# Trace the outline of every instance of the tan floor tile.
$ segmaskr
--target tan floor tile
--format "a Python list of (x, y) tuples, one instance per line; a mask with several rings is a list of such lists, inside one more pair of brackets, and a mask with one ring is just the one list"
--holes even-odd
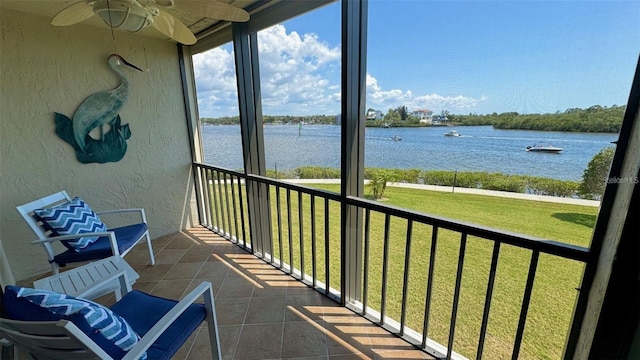
[(181, 280), (163, 280), (158, 282), (156, 286), (151, 292), (152, 295), (174, 300), (179, 300), (189, 284), (189, 282)]
[(330, 355), (327, 360), (369, 360), (373, 359), (373, 355), (366, 354), (362, 353), (358, 354), (350, 354)]
[[(332, 326), (326, 323), (325, 322), (325, 327), (327, 335), (328, 347), (329, 355), (348, 354), (359, 354), (361, 353), (373, 356), (367, 326), (355, 325), (357, 326)], [(377, 326), (372, 324), (371, 326)]]
[(234, 359), (235, 354), (239, 339), (242, 327), (242, 325), (233, 325), (229, 326), (220, 326), (218, 327), (220, 342), (222, 356), (224, 360), (230, 360)]
[(162, 279), (171, 268), (174, 264), (158, 264), (154, 265), (146, 265), (140, 268), (136, 269), (140, 277), (138, 281), (158, 281)]
[(243, 326), (238, 345), (235, 358), (245, 360), (281, 358), (281, 347), (283, 335), (283, 323), (277, 323), (275, 324), (255, 324)]
[(130, 265), (135, 264), (146, 264), (150, 263), (150, 256), (145, 242), (145, 246), (142, 248), (137, 247), (129, 252), (124, 258)]
[(199, 246), (194, 246), (188, 249), (184, 255), (180, 260), (180, 262), (203, 262), (208, 260), (211, 255), (213, 251), (213, 247), (206, 245)]
[(402, 350), (380, 351), (376, 351), (374, 348), (374, 359), (379, 360), (392, 360), (425, 359), (434, 359), (434, 358), (419, 350)]
[(195, 276), (196, 279), (201, 279), (205, 280), (214, 279), (225, 278), (230, 271), (230, 269), (228, 265), (218, 261), (213, 262), (205, 262), (198, 272)]
[(217, 319), (219, 326), (232, 325), (243, 325), (251, 298), (215, 298)]
[(203, 325), (197, 334), (197, 336), (186, 359), (191, 360), (205, 360), (212, 359), (212, 346), (209, 335), (207, 326)]
[(169, 271), (162, 280), (189, 280), (193, 279), (203, 265), (202, 261), (195, 263), (176, 263)]
[(169, 249), (165, 248), (155, 256), (156, 265), (161, 264), (168, 264), (172, 265), (175, 264), (185, 255), (186, 251), (185, 249)]
[(114, 293), (110, 293), (94, 299), (92, 301), (108, 307), (112, 305), (116, 302), (116, 299)]
[(284, 325), (282, 352), (282, 357), (299, 357), (306, 356), (327, 355), (327, 342), (324, 330), (319, 324), (306, 322), (286, 322)]
[(199, 243), (190, 238), (185, 236), (177, 236), (172, 239), (172, 241), (168, 242), (165, 248), (168, 249), (182, 249), (186, 250), (190, 248), (195, 245), (199, 245), (197, 244)]
[(237, 277), (228, 276), (223, 283), (218, 293), (218, 298), (240, 298), (251, 297), (254, 287), (253, 283), (248, 282), (244, 279)]
[(284, 299), (286, 296), (286, 287), (278, 287), (264, 286), (260, 287), (256, 286), (254, 289), (252, 296), (255, 297), (281, 297)]
[(281, 297), (252, 297), (245, 320), (245, 324), (266, 323), (282, 322), (284, 318), (285, 302), (285, 298)]
[(147, 293), (150, 293), (156, 285), (157, 285), (158, 281), (137, 281), (132, 285), (133, 289)]
[(158, 237), (151, 240), (153, 248), (155, 249), (156, 247), (160, 248), (164, 248), (167, 244), (171, 242), (175, 236), (175, 234), (170, 234), (164, 236)]

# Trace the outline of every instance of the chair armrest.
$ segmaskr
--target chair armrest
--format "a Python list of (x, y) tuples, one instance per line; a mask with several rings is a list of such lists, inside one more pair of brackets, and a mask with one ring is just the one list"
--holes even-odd
[(153, 326), (139, 341), (134, 347), (129, 350), (122, 360), (131, 360), (138, 359), (162, 334), (181, 314), (201, 296), (207, 292), (210, 292), (212, 297), (212, 283), (204, 281), (182, 299)]
[(120, 254), (115, 236), (115, 232), (111, 231), (107, 231), (105, 232), (83, 233), (79, 234), (67, 235), (63, 235), (45, 238), (46, 239), (40, 239), (30, 242), (33, 244), (40, 244), (56, 242), (56, 241), (71, 240), (83, 237), (94, 236), (98, 236), (100, 237), (108, 235), (113, 254), (114, 255), (120, 256)]
[(71, 240), (84, 237), (93, 236), (111, 236), (111, 234), (116, 234), (112, 231), (102, 232), (86, 233), (67, 235), (63, 235), (48, 237), (44, 239), (35, 240), (31, 242), (32, 244), (51, 243), (57, 241), (67, 240)]

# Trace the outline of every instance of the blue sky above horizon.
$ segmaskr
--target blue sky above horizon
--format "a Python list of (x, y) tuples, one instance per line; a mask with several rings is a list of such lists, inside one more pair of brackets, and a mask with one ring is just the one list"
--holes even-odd
[[(428, 109), (438, 113), (444, 110), (458, 114), (517, 111), (521, 113), (550, 113), (576, 107), (626, 105), (640, 49), (640, 4), (636, 1), (466, 1), (370, 0), (369, 4), (367, 70), (367, 107), (383, 111), (405, 105), (411, 110)], [(258, 34), (263, 108), (264, 115), (289, 115), (338, 114), (340, 107), (340, 3), (335, 3), (262, 31)], [(229, 44), (194, 56), (200, 117), (238, 116), (232, 49)]]

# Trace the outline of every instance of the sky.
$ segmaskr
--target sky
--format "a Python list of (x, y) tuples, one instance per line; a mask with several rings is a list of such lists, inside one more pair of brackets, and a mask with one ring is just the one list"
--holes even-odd
[[(586, 108), (593, 105), (609, 106), (626, 104), (640, 51), (640, 1), (607, 0), (591, 1), (548, 0), (542, 1), (490, 1), (370, 0), (368, 13), (366, 107), (386, 111), (405, 105), (410, 111), (428, 109), (437, 114), (446, 111), (455, 114), (489, 114), (495, 112), (552, 113), (570, 108)], [(338, 2), (260, 31), (258, 37), (263, 113), (267, 115), (334, 115), (340, 112), (340, 75), (341, 69), (340, 6)], [(193, 56), (200, 117), (238, 116), (238, 111), (233, 52), (230, 44)]]

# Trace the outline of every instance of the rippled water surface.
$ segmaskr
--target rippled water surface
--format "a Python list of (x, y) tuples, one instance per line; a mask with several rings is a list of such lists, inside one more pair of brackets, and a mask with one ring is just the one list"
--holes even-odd
[[(365, 167), (412, 168), (431, 170), (484, 171), (548, 177), (566, 180), (580, 180), (588, 163), (594, 155), (617, 139), (617, 134), (605, 134), (549, 132), (518, 130), (496, 130), (489, 126), (457, 127), (461, 137), (444, 137), (449, 128), (434, 127), (428, 128), (366, 128), (365, 141)], [(267, 168), (282, 170), (311, 165), (338, 168), (340, 164), (340, 126), (330, 125), (305, 125), (300, 128), (296, 125), (270, 125), (264, 127)], [(204, 125), (202, 130), (206, 163), (232, 169), (242, 169), (242, 152), (239, 125)], [(537, 142), (547, 142), (564, 149), (560, 154), (534, 153), (525, 151), (526, 147)], [(402, 140), (392, 140), (395, 136)]]

